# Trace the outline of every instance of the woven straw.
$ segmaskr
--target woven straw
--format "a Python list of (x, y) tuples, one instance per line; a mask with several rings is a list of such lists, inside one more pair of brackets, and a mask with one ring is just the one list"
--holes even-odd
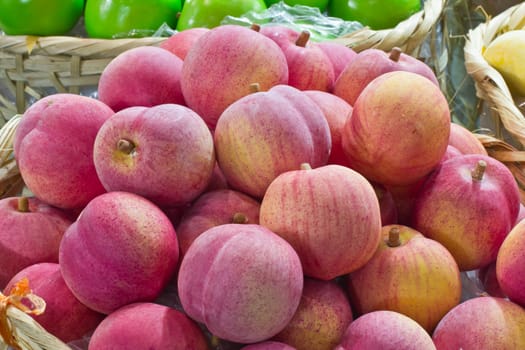
[(522, 191), (525, 190), (525, 130), (525, 117), (520, 109), (516, 104), (510, 91), (503, 77), (497, 70), (490, 66), (483, 56), (484, 49), (499, 35), (509, 30), (520, 29), (525, 25), (525, 2), (509, 8), (498, 15), (488, 20), (469, 31), (464, 49), (465, 57), (465, 64), (468, 74), (474, 79), (477, 97), (486, 105), (495, 122), (494, 135), (478, 135), (490, 155), (506, 164), (513, 173)]
[(27, 99), (37, 100), (49, 93), (62, 92), (79, 93), (83, 87), (93, 87), (97, 85), (100, 75), (109, 62), (120, 53), (135, 47), (158, 44), (167, 38), (155, 37), (128, 39), (96, 39), (60, 36), (42, 37), (0, 35), (0, 84), (15, 97), (15, 103), (0, 95), (0, 115), (5, 121), (17, 113), (23, 113), (27, 106)]
[(417, 58), (422, 45), (432, 31), (436, 28), (436, 24), (442, 15), (446, 0), (426, 0), (422, 11), (417, 12), (404, 21), (400, 22), (397, 26), (391, 29), (381, 30), (376, 31), (366, 28), (350, 33), (333, 40), (343, 43), (358, 52), (368, 48), (375, 48), (388, 51), (395, 47), (401, 48), (404, 52)]

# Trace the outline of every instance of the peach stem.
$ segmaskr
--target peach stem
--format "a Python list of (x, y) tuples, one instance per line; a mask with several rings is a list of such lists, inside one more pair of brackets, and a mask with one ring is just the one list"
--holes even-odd
[(397, 247), (401, 245), (400, 236), (399, 238), (400, 232), (400, 231), (398, 227), (394, 227), (389, 230), (387, 245), (390, 247)]
[(247, 224), (249, 220), (248, 219), (245, 214), (238, 212), (237, 212), (233, 215), (232, 222), (232, 223), (237, 224)]
[(300, 34), (295, 43), (298, 46), (302, 47), (306, 47), (307, 42), (308, 43), (310, 36), (310, 32), (306, 30), (302, 30)]
[(400, 58), (402, 51), (399, 47), (393, 47), (391, 51), (389, 57), (392, 61), (398, 62)]
[(487, 165), (487, 163), (483, 160), (479, 160), (476, 166), (476, 168), (471, 171), (471, 175), (473, 180), (477, 181), (481, 181), (483, 178)]
[(20, 212), (28, 212), (29, 210), (29, 201), (27, 197), (23, 196), (18, 198), (17, 206), (17, 210)]
[(255, 30), (253, 31), (259, 32), (261, 28), (259, 24), (255, 23), (252, 23), (250, 27), (250, 29)]
[(250, 92), (253, 93), (260, 92), (261, 90), (260, 84), (258, 83), (253, 83), (249, 85)]
[(303, 170), (312, 170), (312, 168), (310, 164), (308, 163), (303, 163), (300, 165), (300, 169)]
[(131, 154), (135, 147), (135, 145), (130, 141), (126, 139), (120, 139), (117, 144), (117, 149), (127, 154)]

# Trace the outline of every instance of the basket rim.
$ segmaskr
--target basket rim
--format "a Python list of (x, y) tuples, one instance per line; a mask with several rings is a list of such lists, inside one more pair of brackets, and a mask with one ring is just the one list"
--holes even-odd
[(346, 45), (358, 52), (368, 48), (375, 48), (388, 51), (395, 47), (399, 47), (406, 53), (413, 55), (417, 54), (419, 48), (443, 14), (447, 0), (426, 0), (421, 10), (413, 14), (405, 20), (397, 24), (394, 28), (378, 30), (373, 30), (367, 27), (361, 29), (332, 40)]
[(525, 147), (525, 117), (515, 103), (514, 98), (509, 88), (502, 75), (486, 61), (483, 55), (484, 49), (497, 37), (507, 31), (522, 28), (525, 20), (525, 1), (509, 8), (492, 18), (487, 18), (487, 20), (469, 31), (466, 38), (464, 49), (465, 65), (467, 73), (473, 78), (477, 96), (482, 100), (487, 102), (492, 111), (496, 113), (504, 127), (518, 143)]

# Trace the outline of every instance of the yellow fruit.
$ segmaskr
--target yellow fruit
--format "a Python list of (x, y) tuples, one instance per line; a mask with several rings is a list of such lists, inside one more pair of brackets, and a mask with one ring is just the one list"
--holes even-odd
[(486, 61), (500, 73), (505, 80), (512, 93), (518, 95), (525, 96), (525, 30), (511, 30), (500, 35), (493, 40), (487, 47), (483, 55)]

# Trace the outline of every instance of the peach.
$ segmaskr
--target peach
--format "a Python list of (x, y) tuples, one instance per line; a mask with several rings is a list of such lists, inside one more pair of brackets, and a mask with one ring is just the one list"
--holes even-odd
[(428, 333), (432, 331), (443, 316), (460, 302), (462, 288), (459, 268), (452, 255), (442, 244), (426, 237), (410, 227), (402, 225), (387, 225), (382, 227), (382, 239), (374, 255), (362, 268), (347, 275), (345, 280), (352, 306), (358, 315), (363, 315), (370, 312), (380, 310), (389, 310), (401, 313), (411, 318), (420, 324)]
[(158, 297), (176, 270), (179, 255), (176, 233), (168, 217), (153, 203), (138, 195), (126, 192), (113, 191), (103, 194), (90, 201), (76, 221), (68, 229), (64, 235), (59, 250), (59, 262), (65, 282), (77, 298), (87, 306), (99, 312), (107, 314), (122, 306), (139, 301), (151, 301)]
[(448, 312), (441, 320), (431, 336), (433, 340), (437, 350), (468, 349), (485, 350), (506, 350), (525, 349), (525, 310), (517, 304), (506, 299), (487, 296), (482, 296), (466, 300)]
[(489, 264), (495, 260), (503, 241), (514, 225), (519, 212), (520, 200), (518, 185), (510, 170), (504, 164), (489, 156), (478, 154), (464, 154), (446, 161), (428, 178), (415, 198), (411, 226), (430, 238), (442, 243), (451, 253), (462, 271), (476, 270)]
[(149, 302), (138, 302), (121, 307), (109, 314), (98, 326), (93, 333), (89, 342), (88, 350), (149, 349), (192, 350), (209, 350), (206, 337), (200, 327), (184, 313), (171, 307)]
[(74, 94), (65, 93), (49, 95), (39, 100), (27, 109), (16, 130), (13, 143), (15, 156), (20, 172), (27, 187), (36, 197), (51, 205), (67, 209), (82, 208), (92, 199), (105, 191), (96, 173), (93, 157), (93, 146), (97, 132), (103, 123), (113, 115), (112, 109), (102, 102), (93, 98)]
[(480, 140), (469, 130), (465, 127), (459, 124), (455, 123), (451, 123), (450, 133), (449, 140), (449, 145), (453, 146), (463, 154), (478, 154), (487, 155), (487, 151)]
[(310, 278), (305, 278), (302, 297), (298, 308), (293, 318), (283, 330), (272, 339), (288, 344), (299, 350), (333, 350), (335, 346), (339, 343), (345, 331), (353, 319), (350, 303), (346, 294), (342, 287), (333, 280), (329, 281), (323, 281)]
[(525, 251), (525, 221), (522, 220), (515, 225), (506, 237), (498, 251), (496, 261), (496, 273), (497, 281), (501, 291), (505, 295), (511, 300), (525, 308), (525, 256), (523, 252)]
[(300, 169), (286, 172), (275, 178), (269, 186), (261, 202), (260, 215), (260, 223), (290, 242), (299, 255), (306, 276), (324, 280), (330, 280), (361, 268), (373, 256), (381, 237), (381, 217), (378, 199), (372, 185), (359, 173), (349, 168), (338, 165), (327, 165), (312, 169), (306, 163)]
[(401, 350), (436, 350), (431, 337), (424, 328), (419, 325), (416, 321), (405, 315), (394, 311), (384, 310), (380, 310), (370, 312), (359, 317), (352, 322), (346, 330), (341, 342), (334, 350)]
[(44, 313), (32, 316), (37, 322), (49, 332), (64, 342), (68, 342), (79, 339), (87, 335), (96, 328), (105, 316), (89, 308), (83, 304), (75, 297), (67, 286), (60, 271), (60, 265), (57, 263), (38, 263), (29, 266), (19, 271), (9, 282), (5, 288), (4, 294), (8, 294), (12, 287), (18, 282), (24, 278), (28, 278), (29, 286), (34, 294), (44, 299), (46, 306)]
[(260, 202), (241, 192), (228, 189), (206, 192), (194, 201), (189, 208), (185, 210), (176, 228), (177, 236), (179, 240), (180, 254), (184, 256), (192, 242), (202, 233), (208, 229), (222, 224), (237, 223), (242, 223), (259, 224), (259, 218)]
[(322, 111), (315, 102), (298, 89), (287, 85), (277, 85), (266, 91), (255, 92), (240, 99), (230, 105), (220, 116), (214, 134), (214, 138), (218, 164), (231, 188), (245, 193), (259, 199), (263, 196), (270, 182), (281, 173), (298, 168), (301, 163), (307, 162), (313, 167), (325, 165), (329, 157), (331, 142), (330, 129)]
[(0, 289), (4, 287), (11, 278), (22, 269), (34, 264), (44, 262), (57, 263), (60, 243), (65, 231), (73, 222), (65, 212), (49, 205), (34, 197), (9, 197), (0, 200), (0, 236)]
[(276, 42), (280, 47), (286, 57), (288, 68), (288, 85), (292, 86), (300, 90), (308, 90), (331, 91), (334, 83), (334, 68), (330, 59), (319, 46), (310, 41), (310, 32), (306, 30), (300, 32), (283, 25), (273, 25), (260, 28), (260, 32)]
[(254, 224), (225, 224), (210, 228), (195, 239), (182, 260), (178, 277), (178, 288), (181, 305), (186, 313), (195, 320), (204, 324), (214, 336), (233, 342), (249, 344), (267, 340), (282, 330), (291, 320), (299, 304), (303, 287), (303, 273), (298, 255), (286, 241), (265, 227)]
[(359, 52), (345, 67), (338, 77), (334, 84), (333, 93), (342, 98), (350, 104), (354, 105), (359, 95), (371, 81), (383, 74), (394, 71), (403, 71), (415, 73), (426, 78), (439, 89), (439, 84), (434, 72), (426, 63), (404, 53), (397, 47), (388, 52), (375, 48), (369, 48)]
[(277, 44), (267, 37), (256, 31), (239, 25), (223, 25), (211, 29), (202, 35), (189, 50), (183, 62), (181, 85), (186, 104), (204, 119), (211, 129), (215, 128), (217, 121), (224, 110), (231, 104), (240, 98), (251, 93), (250, 85), (257, 82), (263, 91), (278, 84), (286, 84), (288, 80), (288, 68), (285, 56)]
[(321, 48), (321, 49), (329, 59), (332, 64), (334, 72), (334, 83), (347, 66), (358, 53), (351, 48), (341, 43), (333, 41), (323, 41), (321, 42), (317, 42), (314, 44)]
[(93, 152), (94, 164), (100, 180), (107, 191), (123, 191), (132, 192), (148, 199), (162, 207), (183, 205), (192, 201), (204, 192), (210, 181), (215, 164), (215, 154), (213, 138), (202, 118), (186, 106), (174, 104), (164, 104), (151, 107), (130, 107), (117, 112), (103, 124), (96, 136)]
[(157, 105), (171, 103), (185, 105), (181, 89), (181, 83), (182, 59), (168, 51), (154, 46), (144, 46), (133, 48), (123, 52), (116, 56), (102, 71), (98, 85), (98, 98), (109, 106), (116, 112), (128, 107), (137, 106), (151, 107)]
[(343, 149), (349, 160), (350, 167), (358, 171), (371, 181), (388, 186), (403, 186), (413, 184), (430, 173), (442, 159), (449, 141), (450, 127), (450, 112), (447, 100), (437, 85), (419, 74), (403, 71), (393, 71), (379, 76), (369, 83), (360, 94), (353, 106), (352, 116), (346, 121), (342, 136)]
[(353, 108), (344, 100), (331, 93), (318, 90), (307, 90), (303, 92), (316, 103), (322, 111), (327, 121), (329, 126), (332, 144), (331, 145), (330, 155), (327, 162), (329, 164), (338, 164), (348, 166), (348, 161), (342, 147), (342, 131), (347, 119), (351, 117)]
[(176, 55), (183, 60), (184, 60), (189, 50), (196, 41), (200, 38), (202, 34), (206, 33), (210, 29), (203, 27), (193, 27), (185, 30), (176, 32), (173, 34), (160, 44), (160, 47), (169, 51)]

